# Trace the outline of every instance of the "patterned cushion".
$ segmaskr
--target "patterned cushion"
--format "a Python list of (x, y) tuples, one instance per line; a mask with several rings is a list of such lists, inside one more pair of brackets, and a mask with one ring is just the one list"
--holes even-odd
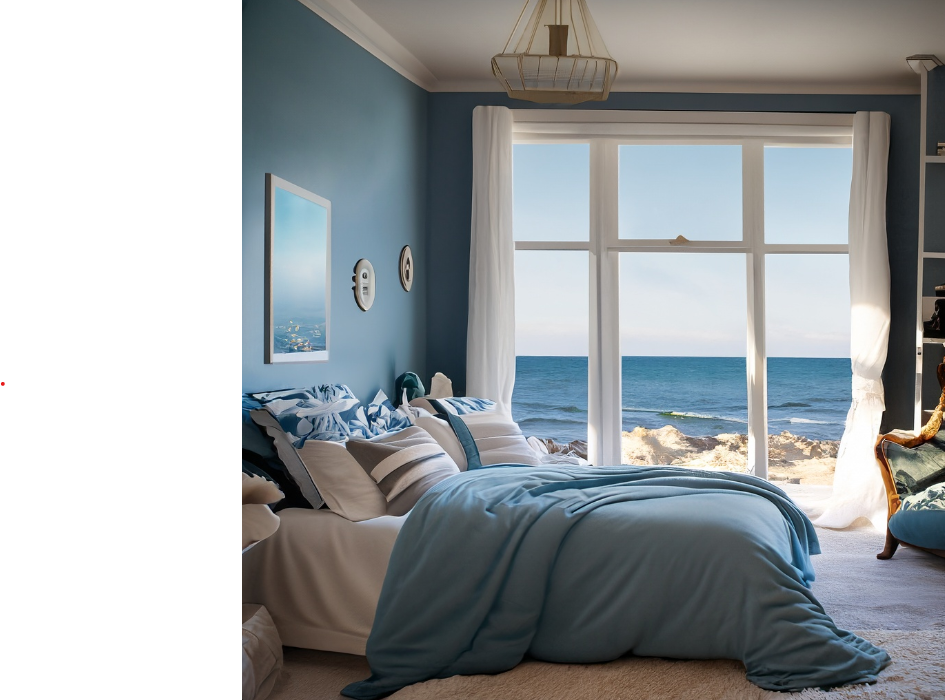
[(252, 397), (275, 416), (295, 447), (301, 447), (307, 439), (341, 441), (352, 438), (368, 438), (407, 427), (412, 424), (408, 417), (395, 409), (384, 392), (380, 390), (368, 406), (364, 407), (346, 385), (340, 384), (320, 385), (315, 389), (295, 389), (253, 394)]
[(928, 442), (913, 448), (908, 448), (889, 441), (883, 441), (882, 445), (894, 478), (897, 492), (902, 497), (918, 493), (937, 483), (945, 481), (945, 435), (942, 431)]
[(901, 498), (901, 510), (905, 511), (912, 510), (940, 510), (945, 511), (945, 482), (932, 486), (919, 493)]
[(365, 409), (346, 385), (335, 384), (321, 386), (314, 390), (304, 389), (293, 389), (252, 394), (254, 398), (274, 416), (294, 447), (299, 448), (308, 440), (329, 440), (342, 441), (351, 437), (371, 437)]
[(370, 436), (378, 436), (389, 432), (402, 430), (412, 425), (410, 417), (404, 412), (396, 410), (383, 391), (379, 391), (366, 409), (366, 417)]

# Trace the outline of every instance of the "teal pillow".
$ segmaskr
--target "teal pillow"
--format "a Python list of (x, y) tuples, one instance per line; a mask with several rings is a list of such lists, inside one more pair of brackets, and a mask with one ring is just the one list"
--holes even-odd
[(396, 407), (400, 405), (404, 399), (404, 394), (406, 391), (406, 400), (407, 402), (425, 395), (425, 388), (418, 375), (412, 372), (406, 372), (398, 376), (395, 382), (395, 393), (393, 405)]

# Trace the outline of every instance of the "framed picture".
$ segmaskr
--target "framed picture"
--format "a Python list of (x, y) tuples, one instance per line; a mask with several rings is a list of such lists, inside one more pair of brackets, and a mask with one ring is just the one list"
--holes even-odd
[(329, 201), (271, 174), (266, 173), (265, 242), (265, 310), (266, 316), (265, 363), (324, 362), (329, 359), (330, 315), (330, 261), (331, 205)]

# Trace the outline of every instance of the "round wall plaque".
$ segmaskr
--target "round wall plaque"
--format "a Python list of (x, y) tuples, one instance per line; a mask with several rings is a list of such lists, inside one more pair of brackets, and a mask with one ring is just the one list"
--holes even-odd
[(375, 274), (372, 264), (366, 259), (360, 259), (356, 264), (354, 270), (354, 276), (351, 278), (354, 283), (353, 291), (357, 305), (364, 311), (369, 310), (373, 304), (375, 296)]
[(404, 246), (400, 254), (399, 267), (400, 282), (404, 290), (409, 292), (412, 286), (414, 275), (414, 263), (411, 250), (409, 246)]

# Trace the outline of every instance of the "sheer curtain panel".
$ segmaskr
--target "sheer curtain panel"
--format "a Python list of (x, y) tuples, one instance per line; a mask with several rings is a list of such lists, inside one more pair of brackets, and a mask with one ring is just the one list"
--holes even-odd
[(515, 375), (514, 252), (512, 222), (513, 199), (512, 180), (512, 113), (508, 108), (479, 106), (473, 110), (473, 174), (467, 341), (467, 395), (493, 399), (506, 414), (511, 414), (511, 400)]
[(886, 234), (886, 198), (890, 116), (881, 112), (857, 112), (854, 119), (853, 165), (849, 217), (849, 241), (851, 322), (852, 403), (848, 413), (837, 460), (832, 496), (823, 514), (814, 521), (816, 525), (833, 528), (849, 527), (859, 517), (868, 518), (877, 530), (885, 530), (887, 508), (882, 478), (873, 451), (885, 405), (882, 372), (886, 360), (890, 318), (890, 279)]

